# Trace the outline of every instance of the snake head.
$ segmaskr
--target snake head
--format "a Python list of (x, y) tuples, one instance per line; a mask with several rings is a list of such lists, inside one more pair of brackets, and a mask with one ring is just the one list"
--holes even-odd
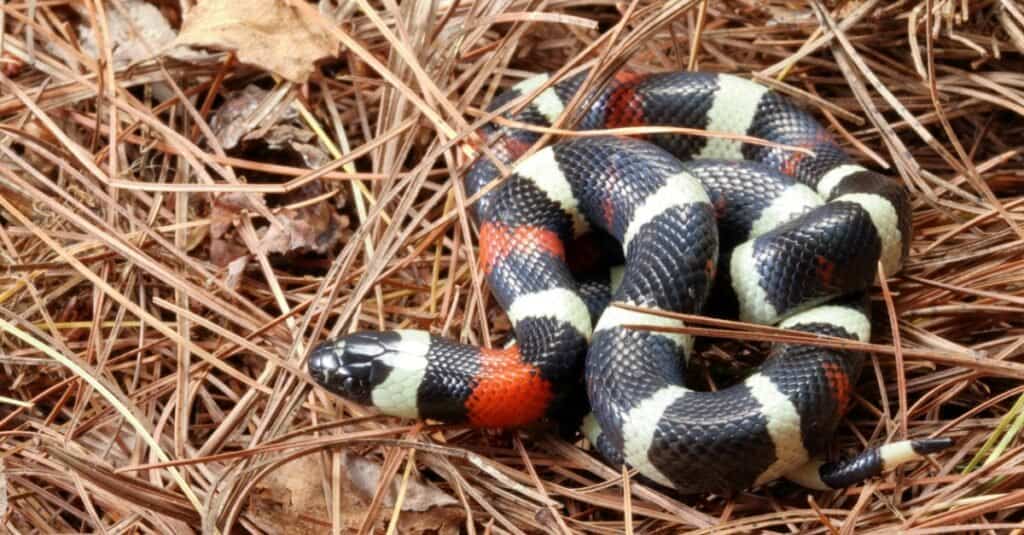
[(380, 357), (386, 352), (386, 345), (382, 344), (380, 338), (384, 333), (356, 333), (320, 344), (311, 353), (307, 365), (308, 373), (320, 385), (331, 392), (358, 403), (371, 404), (373, 387), (383, 381), (389, 371)]
[(391, 413), (402, 414), (415, 410), (415, 395), (419, 380), (426, 365), (425, 355), (429, 346), (429, 335), (412, 331), (398, 331), (382, 332), (362, 331), (322, 343), (311, 352), (307, 365), (308, 374), (321, 386), (333, 393), (360, 404), (377, 406), (382, 409), (392, 408)]

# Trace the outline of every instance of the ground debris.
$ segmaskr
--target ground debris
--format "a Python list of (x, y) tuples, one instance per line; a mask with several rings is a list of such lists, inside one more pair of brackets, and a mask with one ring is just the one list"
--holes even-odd
[(293, 82), (305, 82), (312, 73), (315, 61), (338, 53), (338, 41), (326, 30), (329, 26), (313, 9), (298, 9), (285, 0), (250, 0), (243, 2), (231, 0), (207, 0), (196, 5), (186, 13), (182, 29), (175, 42), (179, 45), (186, 45), (234, 51), (240, 60), (267, 70)]

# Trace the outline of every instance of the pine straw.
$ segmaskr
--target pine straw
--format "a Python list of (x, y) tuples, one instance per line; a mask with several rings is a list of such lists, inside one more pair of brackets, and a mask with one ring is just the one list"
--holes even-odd
[[(0, 275), (0, 362), (4, 386), (0, 394), (0, 502), (9, 504), (2, 520), (12, 532), (180, 531), (188, 526), (214, 531), (384, 530), (410, 514), (391, 507), (384, 492), (396, 480), (400, 503), (417, 473), (457, 499), (466, 532), (807, 532), (1022, 532), (1024, 449), (1018, 437), (1024, 418), (1024, 224), (1024, 61), (1024, 14), (1012, 0), (850, 1), (832, 9), (815, 2), (440, 2), (432, 12), (426, 4), (355, 1), (337, 35), (347, 47), (303, 88), (274, 82), (266, 73), (219, 55), (205, 65), (148, 62), (115, 72), (81, 53), (55, 2), (4, 1), (0, 108), (0, 255), (6, 267)], [(745, 74), (792, 96), (816, 112), (860, 161), (899, 176), (913, 194), (915, 233), (910, 261), (876, 292), (876, 334), (854, 409), (837, 434), (837, 453), (908, 437), (952, 436), (958, 445), (927, 462), (854, 488), (811, 495), (785, 482), (727, 497), (681, 497), (652, 488), (599, 462), (584, 442), (571, 444), (536, 430), (498, 433), (385, 419), (314, 388), (302, 371), (305, 352), (317, 341), (353, 329), (421, 328), (474, 343), (502, 344), (509, 331), (475, 264), (476, 235), (458, 182), (470, 161), (466, 141), (489, 116), (480, 110), (497, 92), (531, 73), (595, 67), (594, 84), (623, 63), (642, 70), (699, 69)], [(240, 285), (229, 284), (228, 269), (211, 261), (211, 192), (286, 194), (322, 180), (326, 198), (342, 197), (356, 229), (326, 256), (266, 255), (256, 230), (284, 213), (281, 206), (238, 212), (230, 228), (249, 257)], [(223, 151), (206, 124), (223, 94), (253, 81), (273, 88), (340, 157), (320, 169)], [(793, 334), (731, 322), (687, 317), (690, 331), (710, 337), (695, 368), (711, 382), (750, 371), (767, 341), (792, 339)], [(316, 490), (314, 503), (284, 527), (268, 520), (265, 484), (289, 460), (305, 457), (315, 464), (303, 479)], [(343, 510), (345, 453), (358, 453), (382, 465), (378, 489), (362, 510)], [(183, 93), (159, 105), (147, 92), (157, 82)], [(85, 71), (70, 69), (44, 42), (78, 57)]]

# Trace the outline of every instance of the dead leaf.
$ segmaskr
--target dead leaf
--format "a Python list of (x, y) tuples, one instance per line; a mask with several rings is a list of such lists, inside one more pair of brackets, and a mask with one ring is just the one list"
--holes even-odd
[[(366, 503), (370, 502), (377, 488), (381, 476), (382, 466), (358, 455), (346, 454), (342, 460), (347, 476), (352, 484), (354, 489)], [(402, 511), (425, 511), (434, 507), (441, 507), (459, 505), (457, 500), (445, 493), (412, 477), (409, 482), (403, 499), (402, 506)], [(401, 482), (401, 477), (397, 476), (391, 481), (391, 485), (385, 494), (383, 503), (384, 507), (393, 507)]]
[[(20, 212), (27, 215), (32, 219), (36, 221), (44, 220), (45, 218), (39, 218), (39, 214), (36, 209), (37, 205), (31, 198), (25, 195), (18, 190), (8, 186), (0, 182), (0, 195), (14, 206)], [(6, 222), (1, 212), (0, 214), (0, 221)], [(50, 216), (53, 214), (47, 213), (46, 216)]]
[[(275, 224), (270, 226), (259, 242), (267, 253), (286, 253), (294, 251), (311, 251), (322, 254), (326, 252), (341, 239), (343, 229), (347, 228), (349, 222), (347, 217), (339, 215), (329, 202), (320, 201), (297, 208), (289, 208), (280, 210)], [(305, 185), (297, 191), (286, 196), (284, 203), (293, 204), (322, 194), (324, 190), (321, 182), (316, 181)]]
[[(235, 220), (243, 210), (254, 212), (260, 207), (265, 207), (265, 202), (262, 195), (250, 193), (233, 192), (219, 195), (213, 199), (210, 214), (209, 234), (211, 238), (210, 247), (210, 260), (216, 265), (222, 267), (230, 266), (228, 276), (230, 281), (232, 277), (232, 268), (240, 274), (248, 258), (249, 249), (241, 243), (236, 234), (231, 232)], [(240, 259), (245, 261), (240, 265), (232, 265)]]
[[(225, 101), (221, 104), (213, 115), (210, 122), (212, 130), (223, 148), (229, 150), (236, 148), (241, 141), (262, 140), (272, 148), (274, 141), (268, 138), (270, 130), (297, 119), (298, 115), (294, 108), (287, 106), (265, 113), (264, 106), (268, 105), (268, 100), (273, 98), (269, 92), (255, 85), (251, 84), (240, 90), (231, 92), (225, 95)], [(314, 136), (313, 132), (292, 126), (297, 131), (306, 134), (301, 138), (307, 142)], [(264, 118), (257, 123), (254, 120), (257, 114)]]
[(316, 136), (312, 131), (286, 124), (278, 124), (273, 126), (264, 133), (263, 140), (271, 149), (280, 149), (294, 141), (308, 143)]
[(249, 259), (247, 255), (243, 255), (231, 261), (228, 265), (226, 283), (229, 288), (237, 289), (246, 265), (247, 265)]
[[(451, 496), (413, 476), (409, 479), (402, 501), (398, 527), (399, 533), (421, 533), (425, 532), (450, 533), (458, 533), (458, 526), (464, 517), (464, 513), (458, 501)], [(344, 453), (341, 458), (343, 472), (352, 488), (364, 504), (370, 503), (380, 480), (382, 469), (381, 465), (358, 455)], [(402, 483), (402, 477), (400, 473), (392, 480), (383, 497), (383, 508), (392, 508)], [(389, 516), (382, 514), (382, 521)]]
[(264, 134), (262, 139), (270, 149), (278, 150), (287, 148), (300, 156), (307, 168), (315, 169), (327, 165), (331, 160), (328, 154), (314, 142), (315, 134), (310, 130), (287, 124), (276, 124), (264, 132), (254, 132), (246, 136), (246, 140), (258, 133)]
[[(176, 37), (175, 31), (158, 8), (142, 0), (126, 0), (117, 4), (112, 4), (106, 7), (108, 35), (112, 53), (114, 67), (120, 69), (137, 62), (149, 59), (166, 50)], [(82, 50), (94, 58), (99, 58), (95, 28), (87, 23), (78, 26), (77, 30)], [(166, 51), (169, 56), (185, 60), (202, 57), (184, 50)], [(76, 7), (84, 20), (88, 20), (88, 11), (80, 5)]]
[[(302, 202), (320, 196), (325, 192), (323, 182), (313, 181), (296, 190), (280, 196), (275, 196), (275, 206), (297, 206), (291, 208), (281, 207), (276, 209), (273, 223), (263, 223), (256, 229), (259, 236), (259, 244), (263, 252), (280, 254), (314, 252), (322, 255), (344, 238), (350, 222), (347, 216), (340, 214), (329, 198), (306, 204)], [(229, 282), (233, 273), (237, 276), (245, 266), (232, 264), (240, 258), (248, 258), (250, 251), (232, 230), (235, 220), (242, 211), (256, 213), (258, 208), (268, 208), (263, 195), (250, 193), (228, 193), (217, 196), (213, 201), (210, 214), (211, 260), (216, 265), (229, 268)]]
[(232, 262), (241, 259), (246, 262), (248, 261), (248, 249), (243, 245), (233, 240), (223, 239), (212, 239), (210, 245), (210, 259), (213, 264), (219, 267), (225, 267), (231, 265)]
[(257, 212), (260, 208), (264, 208), (266, 205), (262, 195), (253, 193), (232, 192), (219, 195), (214, 199), (210, 217), (211, 221), (211, 234), (214, 239), (223, 237), (230, 228), (234, 220), (242, 210)]
[[(330, 526), (327, 507), (324, 501), (322, 481), (323, 468), (314, 456), (306, 456), (292, 461), (269, 474), (259, 485), (253, 496), (254, 504), (251, 510), (270, 525), (276, 526), (285, 534), (318, 532), (327, 532)], [(459, 533), (460, 526), (465, 520), (465, 513), (457, 501), (439, 490), (411, 480), (404, 501), (397, 528), (397, 533), (452, 535)], [(365, 488), (355, 486), (351, 471), (341, 482), (339, 522), (345, 533), (354, 532), (362, 524), (369, 498), (363, 499)], [(380, 476), (380, 466), (361, 457), (342, 455), (343, 470), (352, 468), (355, 461), (363, 485), (374, 485), (370, 490), (371, 495)], [(383, 533), (390, 519), (390, 514), (380, 514), (372, 533)], [(420, 512), (408, 507), (414, 491), (424, 497), (414, 499), (416, 508), (428, 507)], [(393, 507), (393, 492), (389, 500), (384, 507)], [(417, 489), (424, 488), (430, 491), (414, 490), (414, 484)]]
[(339, 48), (338, 40), (325, 30), (331, 23), (312, 10), (293, 9), (285, 0), (207, 0), (191, 8), (185, 15), (182, 29), (175, 44), (235, 51), (239, 60), (273, 72), (288, 80), (299, 83), (305, 82), (313, 71), (315, 62), (324, 57), (337, 55)]
[(316, 169), (325, 166), (332, 161), (327, 153), (317, 145), (313, 144), (290, 141), (288, 144), (293, 151), (301, 156), (304, 164), (309, 168)]
[[(253, 496), (254, 504), (252, 511), (270, 525), (278, 527), (281, 534), (297, 534), (315, 532), (324, 532), (329, 525), (320, 482), (321, 467), (314, 456), (305, 456), (294, 460), (280, 467), (268, 475), (258, 486)], [(312, 520), (322, 518), (322, 523)]]
[(212, 130), (223, 148), (227, 150), (233, 149), (241, 139), (252, 127), (248, 120), (254, 110), (258, 109), (269, 92), (251, 83), (241, 90), (232, 92), (226, 96), (225, 102), (219, 107), (212, 117), (210, 122)]

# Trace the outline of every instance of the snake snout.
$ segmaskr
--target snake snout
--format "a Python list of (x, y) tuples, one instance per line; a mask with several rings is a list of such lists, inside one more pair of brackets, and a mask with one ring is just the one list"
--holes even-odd
[(326, 342), (316, 346), (310, 355), (307, 364), (308, 373), (319, 383), (323, 385), (329, 382), (332, 376), (338, 371), (341, 366), (339, 354), (344, 352), (344, 341), (340, 340), (338, 341)]
[(373, 376), (372, 372), (374, 355), (368, 354), (366, 344), (352, 343), (345, 337), (318, 345), (310, 355), (307, 366), (309, 375), (319, 384), (330, 391), (352, 401), (363, 403), (369, 402), (373, 385)]

